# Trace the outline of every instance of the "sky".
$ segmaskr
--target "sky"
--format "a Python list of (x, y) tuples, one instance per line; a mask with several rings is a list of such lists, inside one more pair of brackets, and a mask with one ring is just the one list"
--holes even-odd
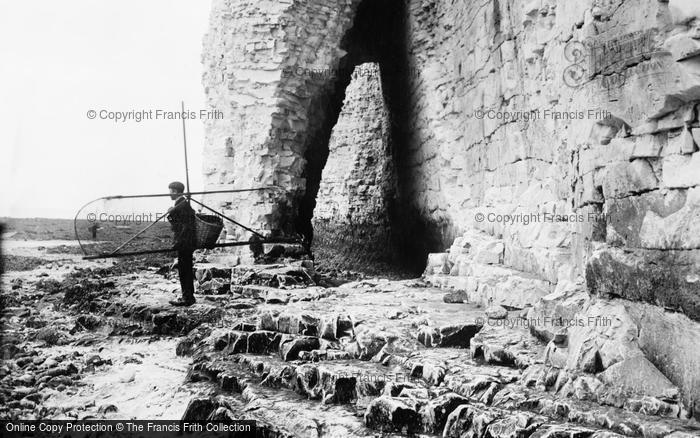
[[(191, 190), (202, 190), (202, 149), (204, 134), (199, 111), (205, 109), (201, 62), (202, 40), (207, 29), (210, 2), (204, 0), (0, 0), (0, 216), (72, 218), (83, 204), (97, 197), (120, 194), (164, 193), (172, 180), (185, 180), (182, 120), (165, 120), (165, 111), (179, 111), (181, 101), (198, 116), (186, 122)], [(107, 118), (117, 111), (151, 111), (153, 120), (114, 121)]]

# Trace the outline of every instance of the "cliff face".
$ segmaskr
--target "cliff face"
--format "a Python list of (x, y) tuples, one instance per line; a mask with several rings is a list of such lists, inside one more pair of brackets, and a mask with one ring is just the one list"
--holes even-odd
[[(700, 177), (696, 141), (700, 139), (695, 104), (700, 88), (700, 48), (691, 2), (626, 1), (595, 8), (592, 2), (561, 3), (551, 2), (490, 2), (480, 6), (470, 3), (415, 2), (408, 24), (412, 70), (418, 74), (411, 76), (412, 130), (409, 136), (407, 166), (413, 186), (403, 193), (418, 215), (436, 223), (447, 222), (458, 232), (475, 229), (504, 239), (504, 263), (556, 284), (562, 276), (587, 274), (595, 292), (645, 299), (679, 309), (698, 320), (697, 287), (683, 280), (697, 266), (698, 232), (697, 189)], [(641, 297), (630, 282), (671, 282), (677, 290)], [(659, 278), (631, 280), (630, 275), (646, 273), (646, 266), (674, 266), (679, 271), (658, 273)], [(605, 280), (603, 269), (614, 264), (622, 274), (614, 281)], [(622, 248), (633, 253), (634, 264), (620, 252)], [(684, 250), (669, 256), (668, 250)]]
[(390, 123), (388, 109), (384, 101), (379, 66), (376, 62), (358, 65), (353, 72), (351, 81), (347, 88), (342, 110), (333, 129), (328, 146), (328, 158), (323, 170), (312, 221), (314, 236), (313, 250), (317, 258), (331, 265), (348, 265), (378, 272), (394, 259), (392, 255), (391, 213), (395, 196), (395, 173), (390, 140)]
[[(225, 118), (206, 122), (205, 183), (209, 189), (221, 186), (241, 188), (275, 185), (286, 190), (261, 192), (217, 200), (224, 211), (257, 229), (308, 233), (315, 194), (317, 190), (331, 129), (336, 121), (353, 66), (339, 61), (347, 54), (340, 44), (351, 26), (358, 0), (336, 1), (320, 1), (268, 2), (228, 0), (213, 2), (210, 31), (205, 37), (203, 59), (205, 70), (203, 81), (209, 105), (224, 112)], [(241, 237), (237, 230), (231, 229), (229, 234), (232, 238)]]
[[(697, 104), (700, 100), (700, 6), (693, 0), (530, 1), (336, 0), (275, 1), (215, 0), (204, 52), (204, 82), (210, 107), (223, 111), (226, 118), (207, 122), (206, 169), (208, 188), (277, 185), (285, 190), (219, 199), (220, 205), (236, 218), (259, 229), (318, 234), (318, 240), (352, 248), (364, 237), (339, 240), (332, 234), (378, 224), (385, 248), (368, 250), (380, 259), (397, 260), (422, 269), (429, 252), (426, 279), (464, 291), (470, 299), (560, 315), (563, 307), (572, 316), (610, 315), (634, 335), (622, 340), (603, 330), (571, 330), (564, 368), (575, 370), (588, 353), (600, 359), (603, 370), (641, 354), (681, 388), (688, 407), (700, 395), (700, 360), (694, 346), (700, 345), (700, 127)], [(370, 77), (361, 82), (352, 79), (353, 68), (366, 61), (379, 65), (381, 86)], [(552, 304), (574, 298), (569, 307)], [(550, 341), (552, 334), (545, 330), (537, 334)], [(628, 353), (606, 354), (618, 348)]]

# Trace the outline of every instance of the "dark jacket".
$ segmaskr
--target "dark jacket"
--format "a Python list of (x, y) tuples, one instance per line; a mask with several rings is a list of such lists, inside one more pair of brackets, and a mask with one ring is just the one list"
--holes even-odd
[(176, 200), (174, 207), (169, 210), (168, 219), (171, 224), (172, 229), (174, 233), (174, 248), (178, 250), (194, 250), (196, 246), (195, 213), (191, 207), (187, 199), (183, 196)]

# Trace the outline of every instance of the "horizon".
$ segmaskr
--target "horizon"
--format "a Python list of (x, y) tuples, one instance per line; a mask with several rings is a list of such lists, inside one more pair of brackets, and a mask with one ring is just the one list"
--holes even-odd
[[(174, 180), (185, 180), (184, 169), (182, 120), (162, 117), (119, 120), (115, 114), (142, 111), (180, 111), (181, 100), (197, 116), (206, 109), (202, 76), (201, 54), (211, 3), (180, 0), (125, 1), (96, 3), (85, 0), (22, 3), (0, 0), (0, 4), (7, 13), (0, 15), (0, 51), (5, 61), (0, 66), (0, 117), (7, 129), (0, 131), (0, 148), (5, 159), (0, 162), (0, 217), (23, 218), (71, 219), (82, 205), (95, 198), (117, 194), (167, 193), (167, 185)], [(202, 120), (196, 116), (187, 121), (187, 139), (190, 183), (194, 189), (203, 189), (202, 152), (205, 139)]]

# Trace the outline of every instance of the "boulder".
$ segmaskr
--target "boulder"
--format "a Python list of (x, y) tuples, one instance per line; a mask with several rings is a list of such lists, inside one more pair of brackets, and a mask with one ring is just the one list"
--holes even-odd
[(282, 313), (278, 316), (277, 323), (277, 330), (282, 333), (293, 334), (298, 334), (299, 332), (300, 321), (299, 317), (293, 314)]
[(408, 399), (382, 396), (373, 400), (368, 406), (364, 417), (367, 427), (384, 432), (396, 432), (400, 433), (411, 434), (419, 432), (421, 425), (420, 416), (417, 409), (417, 405)]
[(281, 337), (279, 333), (268, 331), (258, 331), (247, 334), (247, 344), (246, 353), (261, 354), (276, 350), (278, 348)]
[(652, 364), (643, 356), (635, 356), (616, 363), (609, 367), (598, 376), (607, 385), (609, 390), (619, 391), (623, 394), (628, 395), (634, 394), (655, 397), (662, 400), (677, 401), (679, 394), (678, 388), (674, 385)]
[(355, 402), (358, 396), (356, 388), (357, 382), (357, 377), (323, 367), (319, 367), (318, 371), (319, 375), (319, 386), (323, 403), (328, 404), (334, 403), (341, 404), (346, 404)]
[(487, 429), (487, 436), (498, 437), (529, 437), (547, 420), (543, 417), (539, 416), (530, 413), (518, 412), (500, 419), (496, 420), (490, 424)]
[(387, 343), (387, 334), (381, 331), (374, 329), (370, 329), (368, 330), (360, 330), (356, 333), (355, 342), (348, 347), (347, 351), (351, 352), (356, 358), (363, 360), (368, 360), (377, 355)]
[(456, 407), (448, 417), (442, 435), (445, 438), (460, 438), (464, 436), (484, 437), (488, 426), (498, 418), (497, 414), (476, 406), (467, 404), (463, 404)]
[(209, 398), (203, 397), (205, 398), (195, 398), (190, 400), (180, 421), (182, 422), (205, 421), (216, 408), (216, 404)]
[(280, 342), (279, 352), (281, 357), (284, 361), (288, 361), (297, 360), (301, 351), (311, 351), (320, 348), (319, 338), (309, 336), (297, 337), (283, 336)]
[(424, 275), (449, 274), (453, 264), (449, 260), (449, 253), (429, 253), (427, 263), (425, 270)]
[(419, 326), (417, 337), (418, 341), (427, 347), (448, 347), (469, 348), (471, 339), (482, 329), (482, 326), (477, 324), (460, 324), (441, 327), (440, 328), (423, 325)]
[(222, 391), (226, 391), (240, 393), (242, 390), (243, 386), (237, 377), (231, 374), (221, 373), (218, 377), (220, 387)]
[(606, 167), (602, 179), (603, 194), (606, 198), (617, 198), (649, 190), (658, 187), (659, 183), (649, 162), (644, 159), (637, 159), (630, 162), (622, 162)]
[(299, 325), (299, 334), (309, 336), (318, 336), (320, 329), (321, 323), (320, 319), (312, 315), (308, 314), (302, 314), (300, 318)]
[(214, 278), (209, 280), (199, 283), (197, 287), (197, 293), (208, 295), (220, 295), (229, 293), (230, 289), (230, 282), (226, 279), (218, 278)]
[(489, 306), (485, 311), (487, 318), (492, 319), (505, 319), (508, 315), (508, 311), (503, 307), (498, 305)]
[(427, 404), (422, 407), (420, 411), (424, 432), (440, 434), (444, 427), (448, 417), (457, 407), (469, 403), (468, 399), (454, 393), (447, 393), (430, 400)]
[(596, 300), (575, 315), (573, 322), (568, 328), (568, 355), (566, 367), (571, 370), (579, 369), (590, 361), (589, 357), (595, 357), (592, 352), (597, 351), (600, 359), (600, 366), (605, 369), (618, 362), (636, 356), (644, 355), (638, 346), (638, 327), (627, 311), (622, 303), (614, 303), (603, 300)]
[(468, 292), (461, 290), (455, 290), (444, 295), (442, 300), (446, 303), (464, 303), (468, 302)]
[(433, 327), (422, 325), (419, 329), (417, 337), (418, 341), (427, 347), (435, 347), (439, 346), (441, 340), (440, 337), (440, 331), (437, 327)]
[(595, 430), (583, 427), (571, 425), (552, 425), (538, 428), (529, 438), (589, 438), (593, 436)]
[(245, 353), (248, 348), (248, 339), (249, 333), (245, 332), (231, 332), (229, 336), (228, 342), (223, 350), (224, 354), (228, 354)]
[(271, 290), (266, 293), (265, 302), (268, 304), (287, 304), (290, 299), (289, 293), (279, 290)]
[(269, 311), (265, 311), (260, 314), (258, 319), (257, 326), (257, 330), (278, 331), (278, 324), (277, 317), (273, 313)]
[(482, 326), (478, 324), (462, 324), (460, 325), (456, 325), (441, 327), (440, 330), (440, 336), (439, 347), (450, 347), (469, 348), (471, 340), (482, 328)]
[(589, 295), (582, 283), (578, 283), (566, 281), (562, 281), (557, 286), (554, 292), (537, 301), (528, 313), (527, 317), (530, 333), (546, 342), (552, 340), (558, 331), (565, 326), (564, 322), (573, 320), (577, 312), (584, 308), (590, 299)]
[(503, 241), (497, 240), (485, 242), (474, 249), (473, 260), (478, 263), (487, 264), (502, 264), (503, 262), (505, 247)]
[(111, 404), (104, 404), (106, 405), (102, 405), (98, 408), (98, 412), (101, 414), (105, 414), (118, 412), (118, 408), (115, 405)]
[(682, 311), (690, 318), (700, 322), (700, 281), (694, 281), (696, 267), (700, 265), (700, 251), (635, 250), (629, 251), (605, 247), (594, 251), (586, 266), (586, 282), (591, 293), (603, 297), (621, 297), (634, 301), (642, 301)]

